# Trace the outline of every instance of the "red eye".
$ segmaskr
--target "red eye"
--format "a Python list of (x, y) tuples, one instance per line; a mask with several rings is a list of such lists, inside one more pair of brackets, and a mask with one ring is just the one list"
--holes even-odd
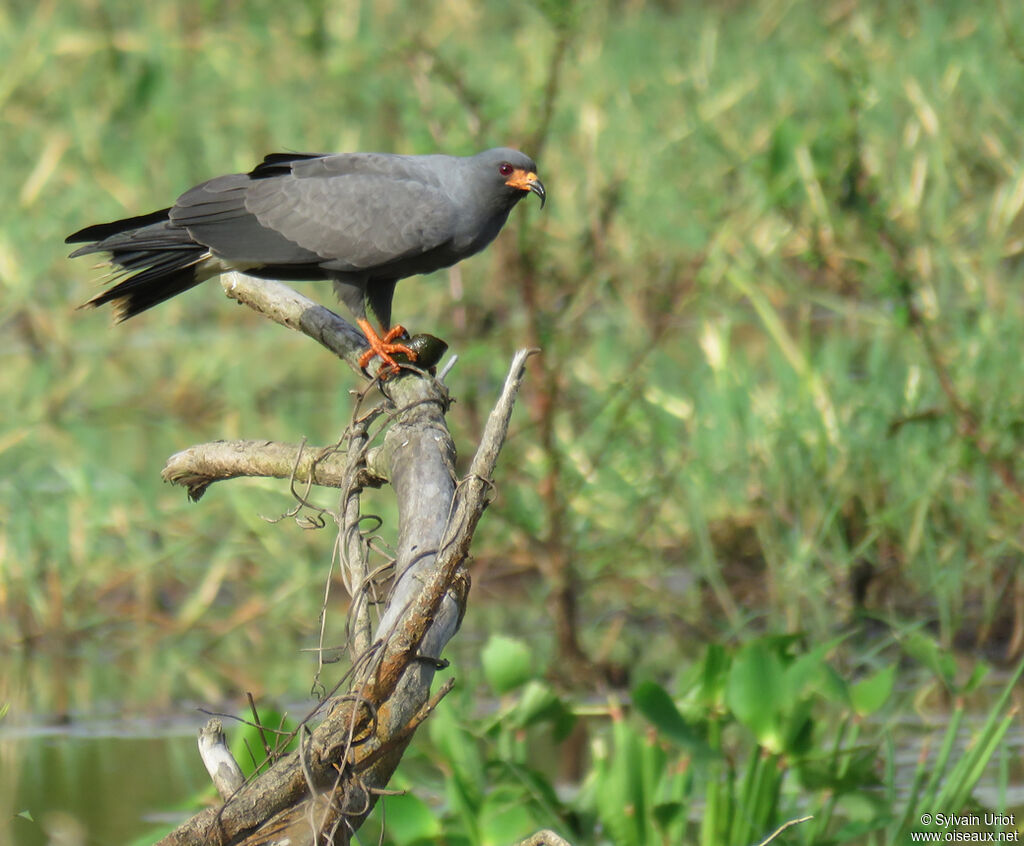
[(504, 162), (499, 167), (499, 171), (502, 176), (509, 176), (514, 172), (514, 167), (510, 163)]

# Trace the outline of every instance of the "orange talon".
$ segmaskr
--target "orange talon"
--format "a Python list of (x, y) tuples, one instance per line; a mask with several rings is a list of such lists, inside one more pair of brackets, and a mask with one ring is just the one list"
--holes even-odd
[(380, 358), (383, 365), (378, 373), (384, 378), (399, 373), (400, 365), (392, 358), (392, 354), (399, 353), (406, 355), (410, 361), (415, 361), (417, 356), (414, 350), (404, 344), (394, 343), (395, 339), (406, 334), (406, 330), (400, 325), (396, 325), (390, 329), (381, 337), (367, 320), (360, 318), (357, 323), (366, 337), (369, 347), (361, 356), (358, 363), (361, 368), (365, 369), (369, 363), (375, 356)]

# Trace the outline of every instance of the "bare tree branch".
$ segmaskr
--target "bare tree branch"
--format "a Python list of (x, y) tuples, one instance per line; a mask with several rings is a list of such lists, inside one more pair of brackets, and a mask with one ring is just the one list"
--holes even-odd
[[(165, 481), (186, 487), (190, 498), (197, 502), (213, 482), (242, 477), (271, 477), (306, 482), (325, 487), (342, 488), (347, 484), (346, 466), (348, 458), (334, 445), (325, 447), (283, 443), (264, 440), (232, 440), (211, 442), (190, 447), (169, 457), (161, 474)], [(361, 487), (378, 487), (387, 480), (364, 471), (357, 479)]]
[(229, 297), (251, 308), (276, 322), (307, 335), (345, 361), (358, 373), (363, 373), (358, 364), (358, 359), (367, 346), (366, 338), (358, 329), (330, 310), (307, 298), (282, 283), (254, 278), (237, 272), (232, 272), (221, 276), (222, 286)]
[[(405, 372), (379, 385), (385, 400), (382, 410), (389, 419), (382, 442), (370, 450), (366, 431), (350, 430), (348, 465), (340, 468), (343, 491), (341, 545), (359, 517), (350, 507), (362, 478), (389, 479), (398, 501), (399, 522), (395, 564), (396, 582), (373, 638), (354, 665), (348, 694), (322, 702), (310, 717), (328, 712), (317, 727), (303, 726), (298, 751), (282, 758), (256, 779), (238, 789), (221, 806), (201, 812), (161, 840), (160, 844), (267, 844), (288, 838), (291, 844), (346, 844), (370, 812), (389, 780), (417, 726), (426, 718), (444, 691), (430, 699), (430, 687), (444, 647), (457, 630), (465, 609), (470, 580), (465, 568), (473, 532), (493, 493), (492, 476), (531, 349), (516, 354), (499, 400), (488, 421), (468, 476), (457, 484), (454, 475), (455, 450), (444, 419), (449, 401), (445, 387), (427, 374)], [(344, 321), (279, 284), (239, 277), (225, 286), (229, 294), (286, 326), (303, 331), (350, 363), (365, 343)], [(305, 461), (293, 447), (266, 443), (279, 465), (291, 455), (289, 477), (324, 480), (326, 459)], [(222, 466), (211, 460), (190, 463), (183, 459), (174, 463), (176, 479), (188, 479), (188, 468)], [(259, 457), (254, 466), (269, 468), (273, 460)], [(365, 622), (359, 624), (361, 642), (367, 641)]]

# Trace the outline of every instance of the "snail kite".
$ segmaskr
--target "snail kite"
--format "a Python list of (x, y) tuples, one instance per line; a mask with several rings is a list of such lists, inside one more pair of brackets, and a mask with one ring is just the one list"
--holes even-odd
[[(86, 227), (66, 238), (67, 243), (84, 243), (72, 256), (107, 252), (118, 283), (91, 300), (86, 305), (113, 304), (117, 320), (124, 320), (228, 270), (276, 280), (332, 280), (340, 299), (351, 309), (370, 346), (361, 363), (364, 367), (375, 354), (390, 368), (398, 369), (390, 353), (405, 352), (414, 361), (413, 351), (395, 341), (405, 333), (401, 326), (391, 327), (391, 306), (397, 280), (447, 267), (483, 249), (496, 237), (516, 203), (532, 191), (545, 201), (545, 190), (532, 159), (517, 150), (497, 147), (466, 158), (443, 155), (408, 156), (376, 153), (320, 154), (272, 154), (248, 173), (224, 175), (202, 183), (181, 195), (173, 206), (149, 214)], [(380, 335), (367, 319), (372, 316), (384, 331)]]

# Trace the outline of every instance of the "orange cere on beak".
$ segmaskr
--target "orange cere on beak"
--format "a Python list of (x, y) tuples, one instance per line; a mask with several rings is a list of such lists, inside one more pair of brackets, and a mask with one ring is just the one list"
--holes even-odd
[(525, 170), (521, 168), (516, 168), (505, 182), (508, 186), (537, 194), (541, 200), (541, 208), (543, 208), (546, 197), (546, 193), (543, 184), (535, 172)]

